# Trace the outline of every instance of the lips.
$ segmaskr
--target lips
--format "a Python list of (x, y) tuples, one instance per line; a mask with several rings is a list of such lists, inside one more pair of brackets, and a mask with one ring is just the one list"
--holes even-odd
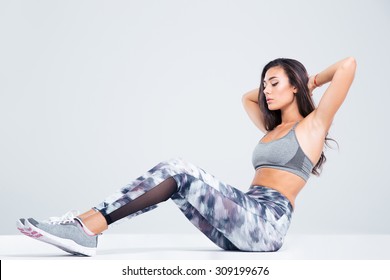
[(266, 102), (273, 101), (273, 99), (269, 98), (268, 99), (267, 97)]

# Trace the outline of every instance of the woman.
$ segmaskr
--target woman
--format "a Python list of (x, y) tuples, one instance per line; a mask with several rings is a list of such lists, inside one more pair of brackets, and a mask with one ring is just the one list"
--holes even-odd
[[(40, 222), (31, 218), (18, 220), (17, 227), (23, 234), (54, 245), (72, 254), (79, 255), (92, 256), (96, 254), (98, 236), (111, 225), (125, 217), (130, 218), (155, 208), (157, 204), (170, 198), (175, 202), (186, 217), (212, 241), (225, 250), (260, 251), (276, 251), (282, 246), (284, 238), (289, 227), (296, 197), (305, 184), (311, 174), (318, 175), (325, 160), (323, 150), (329, 128), (335, 115), (345, 98), (354, 78), (356, 63), (353, 57), (348, 57), (332, 65), (316, 75), (309, 77), (304, 66), (298, 61), (291, 59), (277, 59), (268, 63), (262, 71), (260, 88), (255, 89), (243, 95), (242, 101), (246, 111), (253, 122), (265, 135), (254, 149), (252, 160), (255, 170), (255, 175), (249, 190), (245, 193), (222, 182), (200, 168), (179, 158), (162, 162), (106, 199), (101, 204), (82, 214), (76, 216), (71, 213), (61, 218)], [(314, 88), (330, 82), (316, 109), (311, 98)]]

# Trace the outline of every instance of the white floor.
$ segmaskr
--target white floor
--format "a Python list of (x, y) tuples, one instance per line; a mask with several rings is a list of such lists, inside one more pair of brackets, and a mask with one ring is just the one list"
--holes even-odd
[[(140, 260), (161, 259), (179, 259), (183, 260), (194, 259), (210, 259), (214, 260), (225, 259), (233, 259), (300, 260), (323, 260), (334, 259), (339, 260), (348, 259), (355, 260), (359, 259), (364, 260), (390, 260), (390, 235), (297, 235), (291, 234), (286, 237), (285, 243), (279, 252), (267, 253), (231, 252), (221, 250), (201, 234), (193, 235), (146, 235), (104, 234), (99, 238), (98, 254), (93, 259), (117, 260), (126, 259)], [(50, 245), (34, 240), (22, 235), (0, 235), (0, 258), (17, 260), (34, 259), (71, 259), (80, 258), (68, 254)]]

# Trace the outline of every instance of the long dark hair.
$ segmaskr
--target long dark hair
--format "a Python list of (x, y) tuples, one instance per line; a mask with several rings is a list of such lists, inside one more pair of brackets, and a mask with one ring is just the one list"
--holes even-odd
[[(277, 58), (264, 66), (261, 76), (261, 81), (259, 89), (259, 105), (264, 117), (264, 124), (267, 131), (271, 131), (282, 122), (280, 110), (269, 110), (264, 93), (264, 84), (263, 84), (265, 75), (268, 70), (273, 67), (280, 67), (283, 69), (287, 76), (291, 85), (297, 88), (295, 96), (300, 114), (305, 117), (315, 109), (315, 106), (310, 94), (308, 86), (309, 76), (303, 64), (296, 60), (284, 58)], [(322, 169), (322, 165), (327, 161), (323, 151), (320, 156), (311, 173), (318, 176)], [(324, 142), (328, 146), (327, 140), (334, 140), (325, 136)]]

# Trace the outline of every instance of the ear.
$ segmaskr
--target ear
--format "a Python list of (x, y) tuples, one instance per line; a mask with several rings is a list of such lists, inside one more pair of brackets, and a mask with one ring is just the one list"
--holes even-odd
[(293, 87), (293, 93), (296, 94), (298, 90), (296, 87)]

